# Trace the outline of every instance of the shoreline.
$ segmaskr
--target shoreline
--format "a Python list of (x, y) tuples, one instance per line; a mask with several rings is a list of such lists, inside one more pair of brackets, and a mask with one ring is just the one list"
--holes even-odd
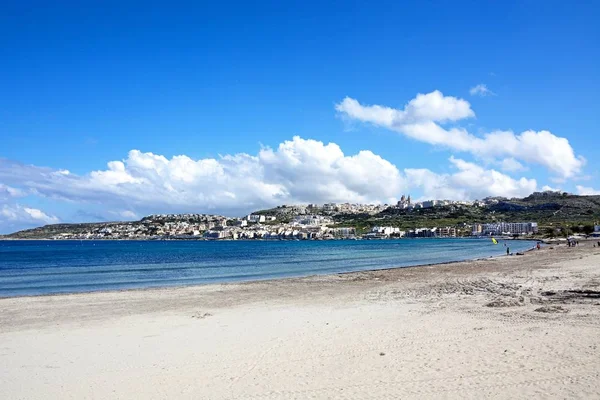
[[(550, 261), (555, 262), (555, 254), (570, 260), (575, 258), (574, 253), (583, 250), (583, 254), (589, 254), (592, 249), (594, 254), (600, 255), (600, 248), (595, 249), (583, 246), (576, 248), (561, 247), (557, 252), (553, 246), (542, 247), (539, 251), (534, 248), (525, 251), (524, 255), (518, 256), (514, 255), (508, 256), (503, 255), (448, 262), (423, 264), (408, 266), (322, 274), (315, 274), (304, 276), (229, 282), (168, 286), (80, 292), (62, 293), (0, 297), (0, 306), (13, 303), (25, 302), (54, 304), (59, 300), (75, 300), (84, 301), (88, 299), (94, 300), (104, 298), (128, 298), (132, 297), (148, 299), (158, 298), (164, 295), (175, 297), (197, 294), (201, 297), (216, 291), (222, 294), (231, 294), (256, 288), (285, 287), (297, 288), (298, 285), (325, 284), (333, 288), (342, 283), (351, 283), (358, 282), (379, 285), (383, 282), (392, 281), (409, 276), (416, 277), (440, 273), (444, 276), (448, 274), (455, 275), (472, 274), (476, 275), (488, 272), (496, 272), (494, 266), (503, 268), (519, 266), (521, 261), (532, 261), (531, 256), (540, 255), (533, 260), (546, 264)], [(4, 319), (0, 313), (0, 328)], [(542, 268), (546, 265), (537, 265)]]
[[(398, 269), (404, 269), (435, 266), (442, 266), (475, 261), (490, 260), (506, 256), (489, 256), (489, 257), (469, 259), (436, 263), (419, 264), (406, 266), (376, 269), (378, 268), (357, 271), (353, 271), (333, 273), (315, 274), (299, 276), (245, 280), (204, 283), (197, 283), (186, 285), (160, 286), (133, 288), (117, 289), (99, 290), (80, 292), (48, 293), (29, 295), (8, 296), (0, 297), (0, 306), (2, 300), (7, 299), (28, 298), (47, 297), (60, 296), (64, 297), (90, 294), (113, 293), (140, 292), (182, 289), (215, 285), (223, 286), (259, 283), (282, 283), (289, 280), (308, 279), (315, 279), (321, 277), (330, 277), (338, 275), (348, 275), (372, 272), (379, 272), (392, 271)], [(530, 249), (525, 251), (526, 253), (534, 249)]]
[(375, 399), (398, 398), (596, 398), (600, 396), (600, 364), (596, 361), (600, 338), (600, 249), (587, 242), (575, 249), (560, 245), (516, 256), (420, 266), (263, 281), (168, 288), (6, 298), (0, 299), (0, 386), (7, 397), (35, 399), (136, 398), (156, 399), (173, 398), (196, 399), (371, 398)]
[[(434, 263), (427, 263), (402, 266), (379, 268), (374, 268), (356, 271), (352, 271), (305, 275), (247, 280), (234, 280), (219, 282), (196, 283), (179, 285), (156, 286), (133, 288), (113, 289), (71, 292), (47, 293), (11, 296), (0, 296), (0, 306), (3, 299), (27, 298), (82, 295), (96, 293), (114, 293), (144, 291), (162, 290), (171, 289), (179, 289), (208, 286), (213, 285), (231, 285), (250, 284), (256, 282), (266, 283), (308, 278), (316, 279), (320, 277), (325, 277), (339, 275), (358, 274), (366, 272), (382, 272), (402, 269), (450, 265), (455, 264), (488, 260), (501, 259), (508, 256), (502, 254), (494, 256), (470, 258), (456, 261), (449, 261)], [(521, 252), (525, 253), (536, 250), (535, 246)], [(512, 253), (509, 257), (522, 257), (522, 254)]]

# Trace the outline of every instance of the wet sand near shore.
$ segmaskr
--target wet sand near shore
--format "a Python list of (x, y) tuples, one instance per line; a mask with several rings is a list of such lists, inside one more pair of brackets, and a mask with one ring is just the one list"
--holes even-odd
[(121, 398), (249, 399), (308, 398), (370, 399), (425, 398), (600, 398), (600, 248), (594, 248), (592, 242), (581, 242), (580, 247), (555, 246), (514, 256), (448, 264), (256, 282), (174, 288), (0, 299), (0, 387), (6, 398), (46, 399)]

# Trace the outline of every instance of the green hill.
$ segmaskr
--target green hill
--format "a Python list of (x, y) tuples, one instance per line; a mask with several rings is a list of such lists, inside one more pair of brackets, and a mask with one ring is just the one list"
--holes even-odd
[[(277, 216), (277, 220), (271, 224), (287, 223), (300, 213), (325, 214), (332, 217), (336, 225), (356, 227), (359, 233), (377, 225), (393, 226), (408, 229), (427, 227), (455, 226), (460, 227), (475, 223), (504, 222), (537, 222), (544, 233), (559, 228), (568, 228), (569, 231), (588, 230), (591, 225), (597, 224), (600, 219), (600, 196), (581, 196), (555, 192), (534, 193), (523, 199), (512, 199), (500, 198), (486, 199), (486, 205), (482, 206), (456, 204), (426, 208), (402, 209), (393, 206), (373, 214), (346, 214), (333, 211), (324, 212), (320, 207), (310, 208), (292, 205), (254, 212), (257, 214)], [(189, 221), (195, 218), (205, 218), (205, 215), (185, 214), (175, 214), (166, 216), (149, 216), (140, 221), (68, 224), (56, 224), (22, 231), (4, 236), (10, 239), (34, 239), (55, 237), (65, 234), (80, 234), (120, 226), (120, 229), (143, 230), (149, 234), (154, 234), (161, 225), (175, 221)]]
[(537, 193), (522, 199), (498, 199), (496, 203), (482, 207), (461, 205), (442, 206), (409, 210), (391, 207), (375, 215), (336, 215), (335, 220), (340, 224), (362, 228), (369, 228), (373, 226), (382, 224), (396, 226), (407, 229), (419, 227), (452, 226), (475, 223), (506, 222), (537, 222), (542, 226), (568, 226), (591, 225), (600, 220), (600, 196), (581, 196), (557, 193)]

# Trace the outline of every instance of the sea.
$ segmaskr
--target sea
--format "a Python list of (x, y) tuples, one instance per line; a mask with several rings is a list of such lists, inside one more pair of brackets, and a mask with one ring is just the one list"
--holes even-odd
[(0, 241), (0, 297), (26, 296), (190, 285), (246, 281), (404, 267), (505, 255), (507, 245), (513, 253), (531, 249), (536, 242), (517, 240), (500, 241), (496, 246), (490, 239), (451, 239), (344, 240), (322, 241), (64, 241)]

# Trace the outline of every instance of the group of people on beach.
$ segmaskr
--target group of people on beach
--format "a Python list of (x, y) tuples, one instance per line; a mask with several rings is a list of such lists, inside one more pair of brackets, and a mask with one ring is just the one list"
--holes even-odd
[[(506, 248), (506, 254), (507, 256), (510, 255), (510, 250), (509, 245), (508, 247), (506, 243), (504, 243), (504, 245)], [(541, 248), (541, 242), (537, 242), (536, 246), (537, 250), (540, 250)], [(600, 242), (598, 244), (600, 247)], [(519, 252), (518, 255), (520, 254)]]
[[(510, 247), (505, 243), (504, 242), (504, 247), (506, 247), (506, 254), (508, 255), (512, 254), (510, 252)], [(568, 242), (569, 243), (569, 247), (574, 246), (578, 244), (578, 242), (573, 241), (573, 243), (570, 239)], [(536, 249), (539, 250), (541, 249), (541, 242), (538, 241), (536, 244)], [(598, 247), (600, 247), (600, 242), (598, 242)]]
[[(568, 247), (574, 247), (579, 245), (579, 242), (571, 239), (568, 239), (567, 241)], [(600, 245), (600, 242), (599, 243)]]

